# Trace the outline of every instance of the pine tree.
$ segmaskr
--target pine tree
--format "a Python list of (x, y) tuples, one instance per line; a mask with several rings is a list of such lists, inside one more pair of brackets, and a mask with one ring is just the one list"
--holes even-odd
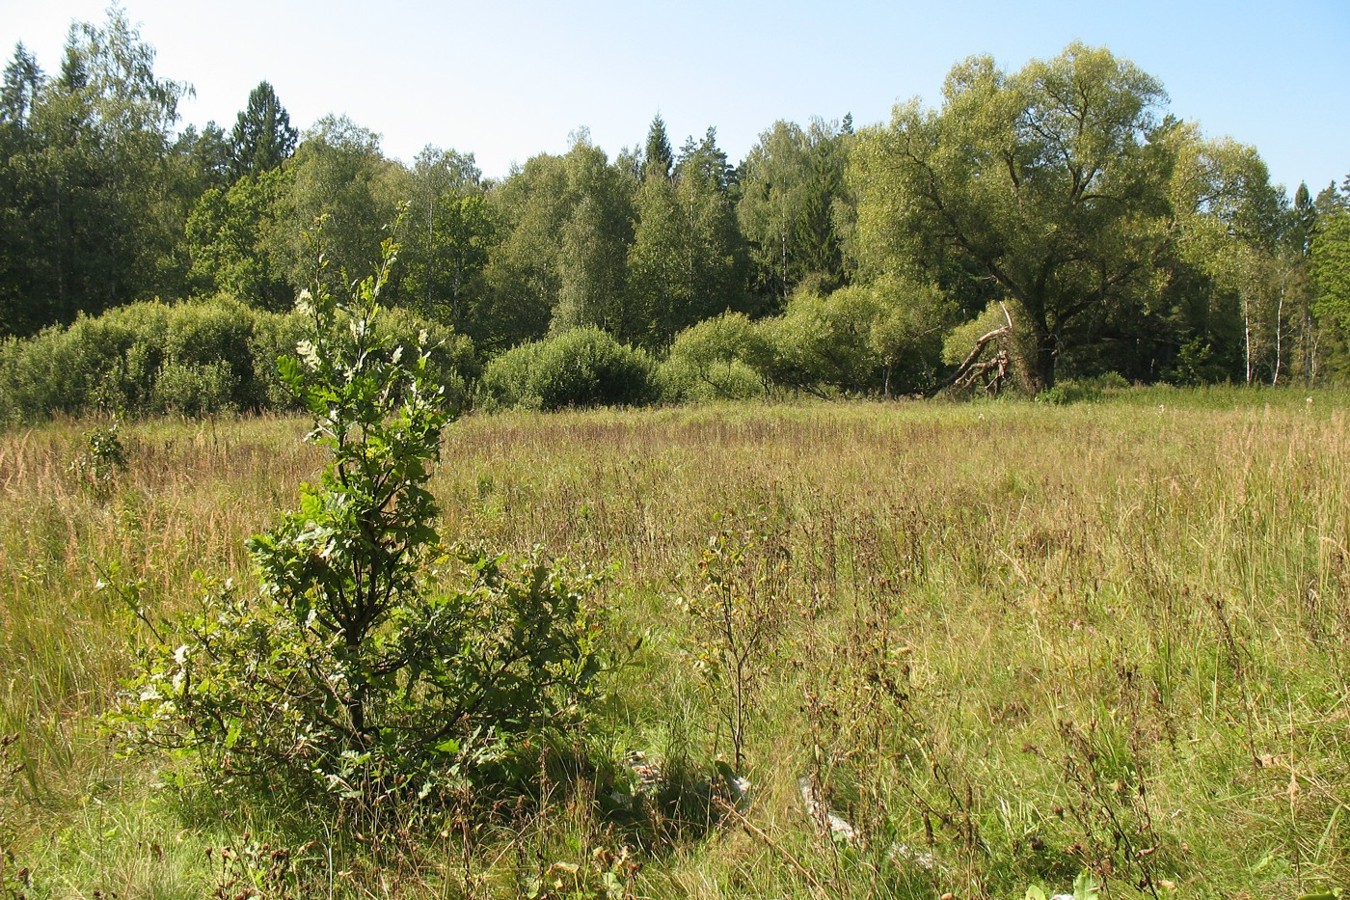
[(240, 112), (233, 130), (231, 152), (233, 174), (236, 179), (249, 175), (254, 177), (280, 166), (295, 150), (299, 131), (290, 125), (289, 115), (278, 99), (271, 85), (263, 80), (250, 94), (246, 109)]

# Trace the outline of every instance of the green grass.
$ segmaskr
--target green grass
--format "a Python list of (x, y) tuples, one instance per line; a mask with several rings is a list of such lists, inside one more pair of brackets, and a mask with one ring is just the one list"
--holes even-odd
[[(98, 723), (133, 664), (138, 630), (93, 587), (110, 562), (147, 582), (147, 597), (165, 610), (192, 608), (195, 568), (249, 582), (243, 539), (267, 526), (320, 464), (316, 451), (297, 442), (305, 423), (278, 419), (124, 425), (129, 468), (103, 497), (81, 488), (67, 472), (87, 425), (67, 423), (0, 435), (0, 729), (19, 736), (9, 753), (20, 770), (0, 788), (0, 829), (44, 896), (201, 897), (242, 874), (247, 860), (221, 864), (219, 850), (287, 846), (302, 860), (267, 896), (517, 896), (533, 885), (545, 896), (599, 896), (604, 875), (636, 897), (1020, 897), (1031, 882), (1065, 892), (1083, 867), (1096, 868), (1110, 896), (1291, 897), (1318, 887), (1350, 886), (1350, 494), (1350, 396), (1322, 392), (1131, 390), (1092, 404), (804, 404), (472, 417), (451, 428), (436, 481), (447, 537), (523, 553), (536, 544), (593, 568), (617, 566), (604, 588), (613, 646), (627, 648), (588, 746), (615, 766), (636, 749), (695, 794), (717, 755), (731, 759), (716, 633), (700, 629), (685, 607), (707, 601), (704, 551), (719, 533), (748, 550), (737, 581), (756, 602), (738, 608), (732, 637), (760, 636), (744, 672), (750, 805), (710, 833), (674, 824), (640, 846), (606, 810), (601, 775), (548, 775), (544, 805), (524, 816), (429, 831), (392, 863), (343, 833), (287, 832), (264, 803), (219, 805), (153, 788), (176, 771), (171, 760), (122, 760)], [(798, 779), (807, 778), (862, 838), (854, 846), (830, 840), (804, 813)]]

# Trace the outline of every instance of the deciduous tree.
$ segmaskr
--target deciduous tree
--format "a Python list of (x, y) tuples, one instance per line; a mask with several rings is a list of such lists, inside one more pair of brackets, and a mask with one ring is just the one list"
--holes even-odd
[(1268, 170), (1254, 148), (1229, 140), (1203, 140), (1193, 127), (1179, 127), (1171, 139), (1175, 150), (1171, 192), (1180, 257), (1210, 280), (1210, 307), (1228, 303), (1242, 324), (1241, 350), (1242, 376), (1247, 384), (1260, 380), (1277, 382), (1285, 365), (1286, 335), (1297, 304), (1292, 300), (1295, 258), (1280, 242), (1288, 220), (1281, 193), (1270, 184)]
[(917, 262), (931, 267), (944, 253), (956, 256), (975, 276), (992, 281), (999, 294), (1015, 302), (1035, 340), (1033, 375), (1038, 388), (1053, 385), (1061, 352), (1081, 338), (1077, 327), (1146, 292), (1166, 236), (1168, 163), (1160, 139), (1168, 126), (1159, 118), (1165, 96), (1160, 82), (1108, 51), (1074, 43), (1052, 61), (1033, 61), (1012, 76), (1000, 71), (990, 57), (974, 57), (954, 68), (946, 80), (941, 110), (924, 110), (915, 102), (896, 106), (891, 126), (862, 132), (849, 172), (859, 200), (859, 257), (872, 271), (901, 271)]
[(448, 323), (463, 333), (476, 328), (474, 323), (482, 309), (486, 289), (481, 276), (498, 234), (497, 224), (484, 195), (482, 177), (473, 155), (427, 145), (418, 155), (401, 191), (409, 204), (401, 236), (406, 273), (400, 286), (403, 302), (421, 309), (428, 317)]
[(603, 151), (587, 142), (577, 142), (565, 157), (570, 185), (578, 199), (562, 231), (559, 262), (560, 292), (551, 327), (556, 332), (589, 325), (599, 327), (626, 343), (640, 339), (640, 321), (628, 303), (626, 258), (634, 237), (634, 196), (637, 186), (619, 167), (610, 164)]
[(332, 290), (344, 290), (353, 273), (370, 270), (378, 263), (373, 254), (387, 228), (397, 219), (399, 203), (406, 199), (397, 185), (404, 170), (381, 155), (378, 135), (344, 117), (328, 115), (320, 119), (306, 135), (287, 167), (288, 192), (282, 203), (283, 215), (278, 239), (284, 243), (290, 282), (296, 288), (307, 284), (312, 274), (312, 248), (307, 236), (319, 216), (332, 220), (322, 231)]
[(502, 229), (502, 240), (494, 246), (485, 272), (491, 297), (492, 314), (472, 336), (476, 344), (492, 351), (545, 336), (561, 288), (558, 266), (559, 236), (570, 214), (573, 200), (568, 190), (566, 168), (561, 156), (539, 155), (530, 159), (488, 196)]
[(668, 347), (679, 331), (701, 320), (744, 305), (747, 262), (745, 244), (735, 218), (735, 209), (729, 191), (735, 175), (715, 141), (715, 132), (710, 128), (702, 142), (687, 141), (673, 180), (648, 176), (639, 190), (636, 198), (637, 220), (634, 241), (628, 255), (628, 278), (634, 309), (644, 322), (643, 342), (649, 346)]
[(841, 241), (835, 225), (836, 206), (843, 201), (847, 130), (839, 125), (816, 120), (806, 130), (793, 123), (780, 121), (763, 134), (739, 169), (738, 221), (750, 245), (755, 288), (772, 296), (781, 305), (805, 276), (818, 275), (826, 288), (838, 287), (843, 281)]
[(294, 304), (295, 292), (287, 278), (287, 262), (279, 244), (278, 216), (281, 202), (287, 190), (284, 172), (275, 169), (254, 177), (243, 177), (227, 189), (211, 188), (200, 198), (187, 222), (185, 244), (191, 263), (190, 275), (195, 289), (203, 294), (222, 291), (251, 306), (276, 311), (286, 311)]

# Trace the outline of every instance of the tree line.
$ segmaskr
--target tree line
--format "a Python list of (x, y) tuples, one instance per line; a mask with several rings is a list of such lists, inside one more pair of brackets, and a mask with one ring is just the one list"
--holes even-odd
[(12, 342), (138, 301), (216, 298), (266, 312), (284, 312), (315, 276), (347, 283), (377, 266), (381, 239), (392, 228), (402, 251), (385, 299), (471, 339), (481, 361), (585, 328), (660, 360), (678, 349), (688, 376), (731, 392), (738, 379), (821, 392), (920, 394), (949, 383), (973, 349), (1003, 354), (1028, 390), (1043, 391), (1062, 379), (1116, 374), (1132, 381), (1282, 383), (1335, 381), (1350, 369), (1350, 182), (1312, 194), (1305, 184), (1289, 199), (1252, 147), (1205, 137), (1197, 125), (1168, 116), (1163, 86), (1129, 61), (1081, 43), (1008, 73), (987, 57), (972, 57), (951, 69), (938, 107), (901, 103), (889, 123), (856, 129), (851, 121), (775, 122), (738, 164), (727, 158), (712, 127), (675, 148), (659, 114), (642, 143), (611, 158), (579, 130), (564, 155), (537, 154), (500, 180), (484, 179), (471, 153), (428, 146), (408, 165), (383, 155), (377, 135), (344, 117), (326, 116), (301, 134), (268, 82), (258, 84), (232, 126), (179, 127), (178, 105), (190, 87), (155, 75), (153, 50), (115, 8), (103, 25), (72, 25), (58, 72), (47, 74), (20, 43), (0, 85), (0, 333)]

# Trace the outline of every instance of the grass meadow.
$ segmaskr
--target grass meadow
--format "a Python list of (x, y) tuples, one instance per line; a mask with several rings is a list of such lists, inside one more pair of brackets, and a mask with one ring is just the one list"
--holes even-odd
[[(93, 488), (70, 472), (91, 423), (66, 422), (0, 434), (0, 795), (0, 897), (693, 897), (1022, 898), (1030, 885), (1065, 894), (1086, 869), (1111, 897), (1293, 898), (1350, 884), (1350, 394), (1134, 389), (1095, 403), (822, 403), (470, 416), (450, 428), (433, 488), (443, 507), (443, 538), (523, 554), (539, 544), (556, 557), (610, 573), (600, 589), (614, 662), (585, 747), (592, 766), (541, 768), (536, 804), (480, 817), (460, 812), (389, 852), (390, 837), (345, 834), (333, 822), (281, 823), (264, 801), (224, 804), (194, 793), (176, 760), (125, 756), (105, 722), (143, 636), (129, 614), (95, 586), (113, 570), (144, 581), (144, 602), (164, 611), (190, 610), (199, 594), (194, 571), (250, 582), (245, 538), (267, 527), (322, 464), (299, 419), (161, 421), (121, 425), (127, 468)], [(749, 779), (745, 795), (718, 787), (718, 773)]]

